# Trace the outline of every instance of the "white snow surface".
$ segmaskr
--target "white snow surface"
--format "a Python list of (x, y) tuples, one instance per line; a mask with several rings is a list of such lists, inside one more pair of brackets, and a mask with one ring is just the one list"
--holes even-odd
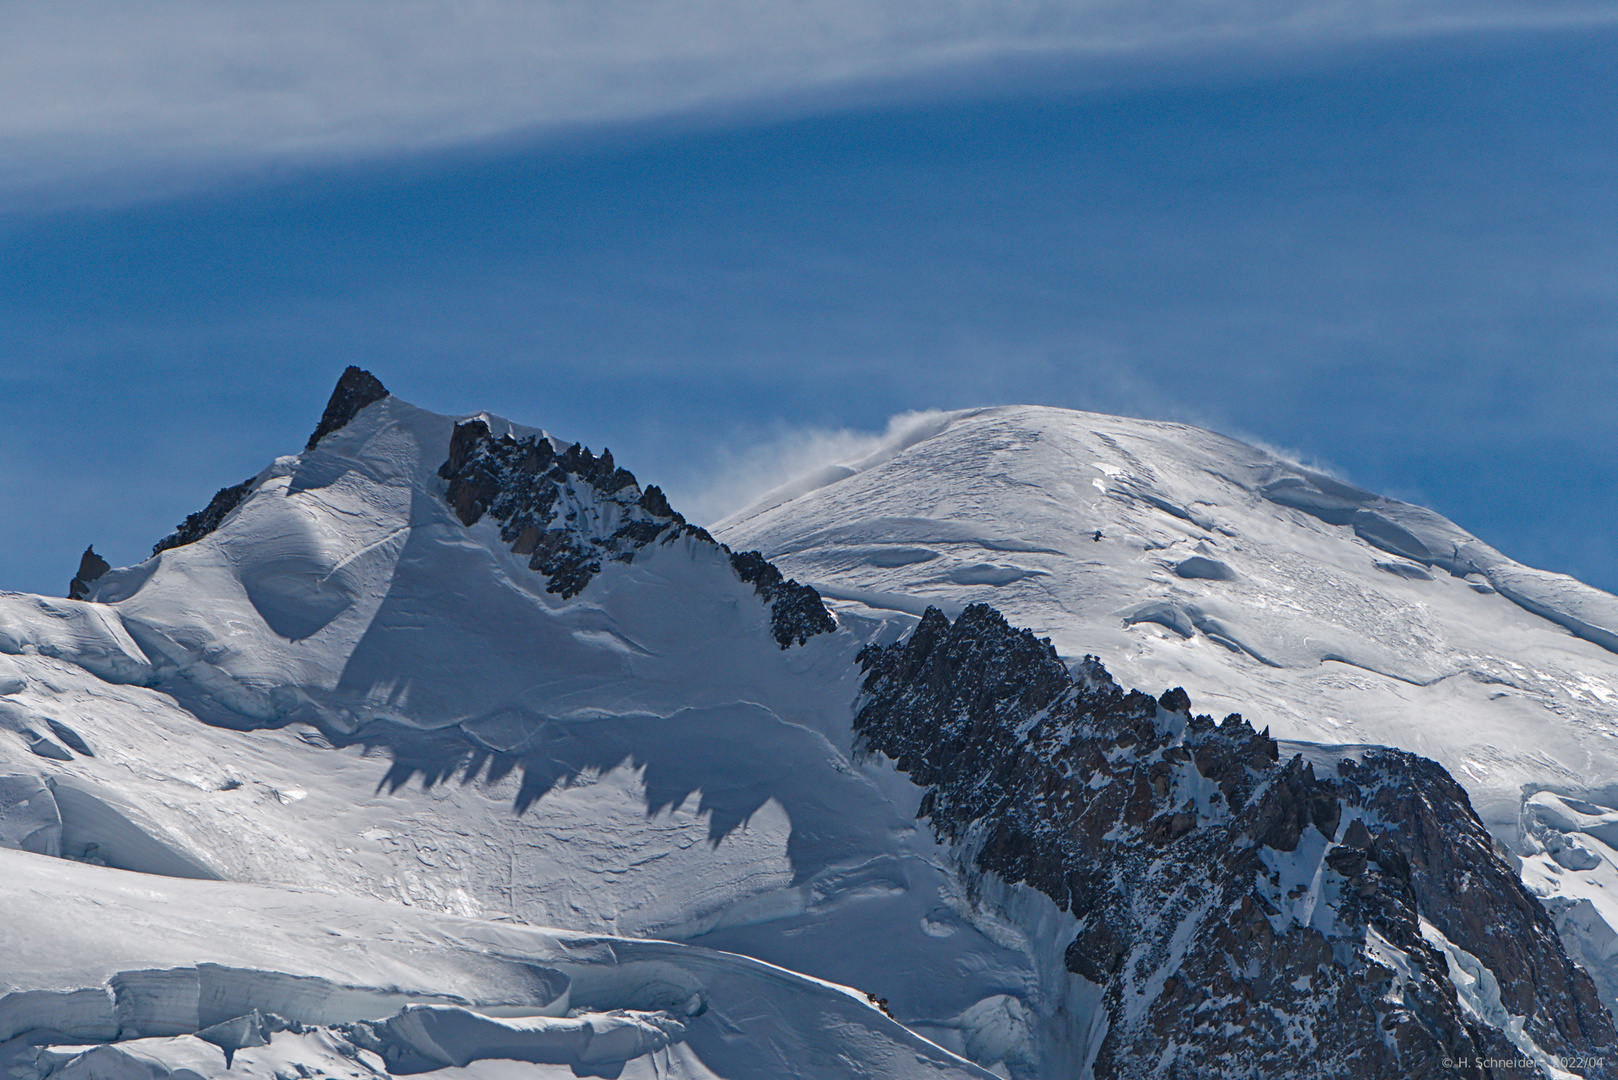
[[(258, 1058), (284, 1055), (309, 1067), (337, 1055), (319, 1028), (365, 1019), (385, 1019), (432, 1035), (449, 1056), (476, 1055), (479, 1048), (446, 1040), (447, 1024), (421, 1026), (421, 1014), (460, 1016), (469, 1026), (515, 1034), (594, 1028), (595, 1036), (629, 1032), (579, 1059), (600, 1064), (654, 1056), (682, 1063), (661, 1075), (966, 1078), (988, 1076), (886, 1018), (854, 992), (735, 955), (666, 942), (605, 938), (460, 918), (384, 903), (282, 889), (141, 875), (23, 852), (0, 850), (0, 905), (9, 915), (0, 928), (0, 1039), (11, 1039), (43, 1014), (78, 1023), (64, 1034), (88, 1043), (122, 1027), (126, 1039), (87, 1058), (57, 1046), (45, 1075), (120, 1080), (189, 1070), (202, 1077), (228, 1076), (220, 1047), (190, 1035), (213, 1014), (232, 1011), (231, 997), (274, 1001), (284, 1018), (315, 1027), (298, 1053), (297, 1036), (282, 1032)], [(38, 1052), (16, 1039), (0, 1045), (0, 1064), (26, 1069)], [(361, 1055), (324, 1075), (377, 1076)], [(649, 1029), (663, 1035), (647, 1053), (638, 1053)], [(554, 972), (566, 978), (564, 997), (556, 1001)], [(250, 1076), (255, 1054), (239, 1050)], [(77, 994), (76, 1010), (60, 1004)]]
[[(991, 603), (1011, 622), (1050, 637), (1063, 657), (1097, 654), (1120, 683), (1153, 693), (1183, 685), (1197, 710), (1219, 717), (1234, 710), (1282, 740), (1393, 745), (1436, 759), (1464, 785), (1483, 820), (1502, 841), (1529, 856), (1536, 850), (1518, 827), (1526, 796), (1546, 790), (1604, 807), (1618, 806), (1618, 598), (1569, 578), (1520, 565), (1434, 512), (1367, 492), (1238, 441), (1190, 426), (1020, 405), (956, 412), (807, 482), (792, 485), (715, 525), (714, 535), (737, 549), (758, 548), (786, 574), (816, 587), (842, 611), (906, 620), (932, 604), (952, 616), (972, 602)], [(1555, 892), (1597, 919), (1590, 931), (1606, 941), (1589, 961), (1611, 965), (1618, 948), (1618, 870), (1609, 847), (1590, 845), (1611, 881), (1559, 872)], [(1618, 1003), (1618, 979), (1602, 976), (1610, 1002)], [(1530, 875), (1529, 883), (1548, 896), (1547, 879)]]
[[(1182, 684), (1200, 712), (1238, 712), (1282, 739), (1395, 745), (1438, 759), (1466, 786), (1490, 827), (1514, 835), (1524, 784), (1569, 792), (1618, 789), (1618, 599), (1569, 578), (1520, 566), (1431, 511), (1373, 495), (1226, 437), (1187, 426), (1036, 407), (1009, 407), (953, 413), (932, 436), (846, 466), (851, 475), (778, 503), (771, 498), (716, 525), (714, 534), (737, 549), (757, 547), (786, 573), (860, 609), (915, 611), (932, 604), (952, 614), (972, 602), (990, 602), (1012, 622), (1049, 636), (1063, 656), (1099, 655), (1120, 683), (1154, 692)], [(1354, 519), (1333, 525), (1302, 506)], [(1471, 576), (1451, 576), (1440, 564), (1470, 566)]]
[[(468, 530), (454, 517), (438, 475), (455, 421), (386, 397), (304, 454), (276, 459), (214, 534), (96, 580), (87, 602), (0, 593), (0, 888), (10, 920), (0, 946), (0, 1038), (54, 1024), (60, 1036), (33, 1066), (41, 1076), (213, 1075), (223, 1055), (179, 1019), (102, 1048), (109, 981), (129, 971), (183, 974), (117, 984), (148, 1002), (227, 970), (326, 980), (305, 1032), (285, 1030), (237, 1051), (237, 1072), (269, 1076), (293, 1062), (335, 1076), (377, 1069), (330, 1025), (395, 1016), (421, 1045), (489, 1047), (586, 1046), (594, 1031), (625, 1031), (624, 1077), (961, 1076), (1083, 1076), (1095, 1046), (1098, 991), (1062, 964), (1075, 924), (1028, 888), (971, 880), (914, 818), (920, 792), (886, 762), (859, 759), (849, 729), (861, 646), (901, 636), (930, 603), (952, 614), (978, 600), (1051, 638), (1065, 657), (1097, 653), (1120, 682), (1154, 692), (1183, 684), (1201, 712), (1239, 711), (1278, 736), (1315, 743), (1393, 743), (1439, 759), (1458, 776), (1497, 835), (1522, 847), (1526, 880), (1555, 903), (1609, 996), (1618, 990), (1618, 902), (1602, 807), (1617, 806), (1618, 600), (1576, 582), (1519, 566), (1431, 512), (1359, 491), (1234, 441), (1193, 428), (1048, 409), (1004, 408), (931, 416), (873, 454), (787, 487), (714, 530), (734, 550), (755, 549), (829, 598), (839, 629), (783, 651), (769, 634), (769, 611), (716, 547), (689, 536), (604, 565), (582, 594), (562, 601), (486, 520)], [(568, 971), (575, 998), (559, 1021), (485, 1021), (542, 1007), (512, 994), (512, 962)], [(625, 990), (577, 996), (628, 956), (706, 1003), (700, 1016)], [(432, 1074), (469, 1079), (575, 1074), (572, 1064), (504, 1061), (492, 1054)], [(1563, 863), (1546, 853), (1550, 817), (1524, 807), (1535, 792), (1585, 816), (1555, 820)], [(483, 414), (495, 433), (539, 434)], [(884, 997), (903, 1029), (866, 1000)]]
[[(610, 561), (579, 597), (560, 600), (486, 521), (468, 530), (453, 516), (438, 475), (455, 421), (387, 397), (305, 454), (277, 459), (214, 534), (98, 579), (87, 602), (0, 593), (0, 844), (123, 870), (160, 907), (184, 877), (292, 889), (315, 926), (364, 901), (368, 925), (320, 941), (331, 969), (397, 935), (388, 919), (449, 916), (677, 942), (669, 962), (695, 971), (723, 950), (817, 979), (858, 987), (858, 1015), (882, 1018), (864, 994), (879, 998), (931, 1043), (778, 1007), (775, 1063), (714, 1064), (695, 1036), (633, 1058), (658, 1076), (836, 1076), (830, 1057), (872, 1076), (985, 1075), (950, 1052), (1009, 1055), (1021, 1077), (1081, 1054), (1054, 1018), (1078, 983), (1060, 962), (1069, 927), (1038, 894), (1007, 890), (1018, 919), (970, 903), (953, 861), (914, 820), (919, 792), (885, 763), (852, 761), (849, 707), (857, 691), (857, 649), (900, 628), (851, 616), (838, 631), (783, 651), (769, 634), (769, 610), (716, 546), (691, 536), (640, 551), (632, 563)], [(89, 989), (122, 969), (198, 964), (234, 934), (256, 935), (257, 910), (239, 905), (224, 919), (174, 931), (186, 943), (150, 957), (98, 932), (60, 941), (75, 923), (25, 918), (41, 946), (37, 967), (0, 966), (33, 1023), (62, 1004), (27, 994)], [(75, 911), (84, 885), (63, 883), (30, 891), (29, 909)], [(289, 972), (277, 948), (222, 963)], [(459, 969), (450, 964), (411, 984), (443, 996)], [(712, 991), (745, 998), (748, 975)], [(282, 1031), (289, 1052), (324, 1053)], [(534, 433), (485, 415), (494, 432)], [(181, 1024), (150, 1038), (190, 1038)]]

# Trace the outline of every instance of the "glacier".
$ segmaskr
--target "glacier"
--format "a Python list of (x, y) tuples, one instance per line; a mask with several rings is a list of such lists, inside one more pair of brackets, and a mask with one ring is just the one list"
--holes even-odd
[[(1195, 428), (1023, 406), (930, 417), (866, 458), (821, 471), (705, 531), (605, 456), (487, 413), (441, 417), (347, 374), (310, 444), (234, 487), (134, 568), (83, 567), (71, 600), (0, 593), (0, 887), (11, 915), (0, 935), (0, 1063), (21, 1078), (322, 1074), (725, 1076), (1082, 1076), (1092, 1071), (1107, 1028), (1103, 988), (1069, 968), (1077, 924), (1050, 893), (984, 869), (931, 823), (923, 787), (854, 730), (863, 651), (906, 641), (930, 606), (952, 620), (983, 602), (1044, 637), (1074, 670), (1092, 653), (1127, 687), (1187, 687), (1198, 706), (1241, 713), (1322, 770), (1339, 768), (1339, 744), (1393, 745), (1437, 760), (1466, 787), (1502, 858), (1553, 914), (1569, 952), (1618, 1002), (1618, 906), (1604, 900), (1618, 785), (1609, 702), (1618, 701), (1618, 599), (1513, 562), (1445, 520)], [(1314, 862), (1351, 848), (1322, 835)], [(1484, 953), (1446, 937), (1450, 958)]]
[(1191, 688), (1199, 703), (1217, 712), (1238, 711), (1283, 738), (1315, 743), (1383, 744), (1432, 757), (1461, 779), (1486, 824), (1512, 855), (1530, 862), (1525, 881), (1556, 910), (1612, 1007), (1618, 1007), (1618, 969), (1613, 968), (1615, 913), (1606, 884), (1554, 862), (1522, 822), (1541, 791), (1607, 810), (1618, 805), (1618, 599), (1571, 578), (1520, 565), (1430, 510), (1373, 494), (1238, 441), (1193, 427), (1038, 407), (1004, 407), (951, 413), (839, 467), (836, 482), (784, 489), (716, 524), (715, 535), (735, 546), (757, 547), (787, 573), (816, 587), (842, 611), (902, 617), (932, 604), (953, 615), (973, 603), (989, 603), (1013, 621), (1050, 637), (1064, 656), (1100, 655), (1125, 686)]

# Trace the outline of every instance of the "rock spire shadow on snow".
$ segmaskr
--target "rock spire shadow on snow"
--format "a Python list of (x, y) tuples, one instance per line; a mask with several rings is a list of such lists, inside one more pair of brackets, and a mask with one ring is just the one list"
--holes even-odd
[(529, 718), (523, 738), (501, 750), (473, 723), (425, 731), (386, 721), (374, 721), (349, 736), (330, 731), (323, 736), (335, 747), (362, 745), (368, 753), (385, 753), (391, 761), (375, 790), (392, 794), (415, 782), (424, 791), (452, 783), (494, 786), (514, 775), (518, 782), (510, 809), (520, 817), (554, 792), (625, 766), (640, 770), (648, 819), (679, 808), (697, 796), (696, 814), (708, 816), (708, 842), (716, 847), (773, 799), (794, 822), (786, 853), (798, 883), (840, 860), (855, 860), (863, 850), (861, 837), (843, 834), (848, 820), (880, 812), (877, 796), (854, 776), (827, 763), (815, 784), (806, 784), (801, 763), (824, 760), (817, 735), (751, 704), (735, 704), (711, 708), (682, 710), (669, 716), (647, 714), (603, 717), (581, 724)]

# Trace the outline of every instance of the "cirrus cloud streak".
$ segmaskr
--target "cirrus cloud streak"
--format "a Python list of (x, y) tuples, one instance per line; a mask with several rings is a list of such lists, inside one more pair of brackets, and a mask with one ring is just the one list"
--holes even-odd
[(1349, 4), (1277, 0), (1216, 4), (1179, 0), (950, 0), (922, 5), (894, 0), (809, 0), (788, 4), (749, 0), (410, 0), (386, 5), (354, 0), (283, 0), (274, 4), (180, 0), (131, 5), (120, 0), (70, 0), (52, 4), (0, 2), (0, 102), (0, 190), (11, 194), (129, 184), (131, 180), (452, 147), (518, 132), (541, 132), (795, 99), (852, 87), (933, 78), (978, 66), (1033, 58), (1158, 57), (1192, 50), (1312, 47), (1417, 33), (1618, 21), (1618, 3), (1604, 0), (1526, 4), (1485, 0), (1379, 0)]

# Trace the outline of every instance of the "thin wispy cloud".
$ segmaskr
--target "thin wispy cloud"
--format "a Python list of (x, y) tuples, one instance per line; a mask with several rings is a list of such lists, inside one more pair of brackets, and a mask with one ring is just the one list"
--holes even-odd
[(19, 193), (138, 177), (420, 150), (510, 134), (646, 118), (917, 76), (1019, 56), (1151, 54), (1206, 47), (1308, 45), (1448, 29), (1618, 21), (1618, 3), (1602, 0), (1525, 5), (1494, 0), (1386, 0), (1348, 4), (1278, 0), (1217, 4), (1183, 0), (969, 0), (924, 4), (892, 0), (481, 0), (421, 0), (384, 4), (346, 0), (284, 0), (272, 4), (183, 0), (136, 4), (113, 0), (0, 4), (0, 192)]

